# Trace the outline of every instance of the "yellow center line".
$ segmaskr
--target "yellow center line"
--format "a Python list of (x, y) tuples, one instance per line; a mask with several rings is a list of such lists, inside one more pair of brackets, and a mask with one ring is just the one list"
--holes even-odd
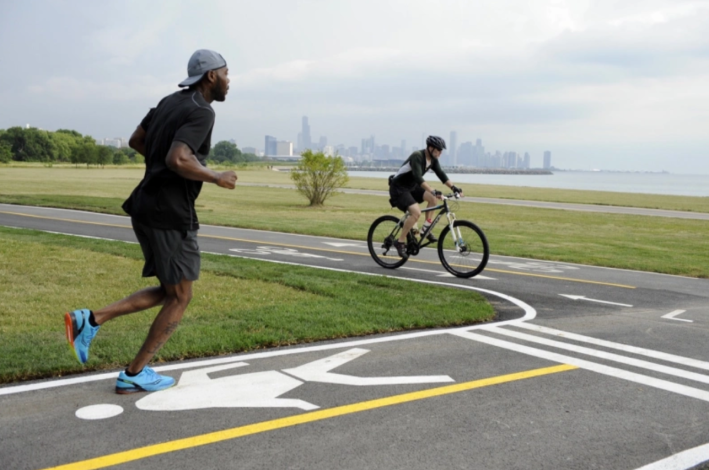
[(576, 366), (565, 364), (555, 366), (531, 370), (409, 393), (346, 405), (253, 424), (161, 443), (49, 468), (44, 470), (89, 470), (105, 468), (158, 455), (216, 443), (228, 440), (350, 414), (450, 394), (556, 373), (577, 369)]
[(563, 277), (529, 273), (510, 271), (503, 270), (485, 267), (485, 271), (486, 271), (517, 275), (521, 276), (525, 276), (566, 281), (600, 285), (623, 288), (630, 289), (636, 289), (636, 287), (634, 286), (619, 284), (596, 281), (569, 278)]
[[(206, 238), (242, 242), (265, 245), (280, 246), (288, 248), (304, 249), (332, 253), (370, 257), (369, 253), (362, 253), (314, 247), (305, 246), (274, 242), (254, 240), (230, 237), (205, 234), (199, 234), (199, 238)], [(563, 277), (503, 270), (491, 268), (486, 268), (485, 272), (494, 272), (515, 275), (541, 278), (588, 284), (600, 285), (630, 289), (634, 289), (637, 287), (627, 285)], [(26, 214), (13, 212), (0, 211), (0, 214), (5, 214), (36, 218), (92, 225), (124, 228), (132, 230), (132, 226), (87, 221)], [(436, 261), (430, 261), (410, 258), (408, 262), (413, 262), (422, 264), (441, 265)]]

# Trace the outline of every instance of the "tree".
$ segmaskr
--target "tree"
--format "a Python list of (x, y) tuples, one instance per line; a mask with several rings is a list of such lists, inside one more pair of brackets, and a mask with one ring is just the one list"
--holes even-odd
[[(71, 161), (71, 155), (74, 148), (83, 140), (83, 136), (74, 131), (71, 132), (61, 130), (49, 134), (54, 143), (56, 148), (56, 160), (67, 162)], [(75, 134), (78, 134), (78, 138)]]
[(73, 147), (70, 156), (70, 162), (76, 165), (81, 163), (85, 163), (84, 148), (82, 144), (78, 144)]
[(113, 162), (113, 151), (111, 147), (101, 145), (97, 147), (97, 163), (102, 166)]
[(84, 163), (86, 163), (87, 167), (92, 164), (98, 164), (98, 147), (94, 138), (87, 135), (83, 137), (83, 139), (80, 145), (81, 145), (84, 156)]
[(98, 148), (94, 142), (85, 142), (81, 144), (83, 149), (84, 155), (85, 160), (84, 161), (87, 165), (87, 167), (92, 164), (98, 164)]
[(349, 180), (344, 162), (339, 156), (329, 157), (322, 152), (313, 153), (310, 149), (302, 153), (300, 163), (292, 170), (290, 175), (296, 186), (297, 191), (304, 195), (309, 201), (311, 206), (322, 206), (327, 198), (331, 196), (335, 190), (345, 185)]
[(116, 151), (113, 155), (113, 164), (118, 165), (122, 165), (130, 163), (129, 157), (125, 153), (118, 151)]
[(210, 159), (218, 163), (228, 162), (235, 163), (242, 161), (241, 157), (242, 154), (235, 144), (227, 141), (219, 141), (212, 149), (209, 156)]
[(55, 132), (69, 135), (79, 140), (83, 139), (83, 136), (78, 131), (65, 129), (59, 129)]
[(51, 161), (55, 160), (57, 150), (47, 131), (41, 131), (36, 128), (32, 128), (24, 129), (20, 127), (13, 127), (8, 129), (3, 133), (2, 140), (10, 144), (12, 149), (13, 159), (19, 161)]
[(113, 157), (113, 163), (118, 165), (127, 164), (133, 162), (137, 152), (129, 147), (123, 147), (116, 150)]
[(1, 141), (0, 142), (0, 163), (9, 163), (12, 159), (12, 154), (11, 147), (8, 143)]
[(89, 138), (84, 138), (73, 150), (71, 156), (71, 163), (77, 165), (84, 162), (87, 166), (98, 163), (98, 150), (96, 144)]

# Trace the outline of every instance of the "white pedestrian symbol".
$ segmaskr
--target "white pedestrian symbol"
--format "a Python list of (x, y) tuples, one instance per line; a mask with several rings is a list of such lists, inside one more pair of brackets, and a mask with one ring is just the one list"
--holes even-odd
[(365, 349), (355, 348), (347, 351), (294, 368), (277, 371), (269, 371), (235, 375), (211, 379), (208, 374), (246, 366), (247, 363), (240, 362), (184, 372), (175, 387), (148, 395), (138, 401), (135, 406), (143, 410), (170, 411), (212, 408), (282, 408), (286, 407), (310, 410), (319, 408), (318, 406), (299, 399), (277, 398), (307, 382), (314, 382), (361, 386), (455, 382), (448, 376), (361, 377), (333, 373), (329, 371), (367, 353)]

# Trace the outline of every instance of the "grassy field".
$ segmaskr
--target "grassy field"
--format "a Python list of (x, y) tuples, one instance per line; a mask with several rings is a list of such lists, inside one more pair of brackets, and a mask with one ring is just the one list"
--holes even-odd
[[(445, 304), (440, 302), (441, 288), (388, 278), (335, 272), (206, 254), (203, 258), (203, 272), (194, 289), (194, 297), (180, 327), (156, 358), (157, 362), (216, 355), (314, 341), (414, 329), (468, 324), (491, 320), (494, 314), (491, 306), (477, 293), (447, 288)], [(92, 345), (88, 365), (81, 366), (67, 346), (64, 335), (63, 312), (76, 308), (99, 308), (146, 286), (155, 285), (154, 280), (140, 278), (142, 256), (138, 245), (0, 227), (0, 318), (0, 383), (68, 374), (89, 370), (113, 369), (125, 366), (139, 349), (157, 310), (121, 317), (105, 324)]]
[[(709, 222), (705, 221), (539, 209), (487, 204), (461, 204), (456, 213), (458, 218), (472, 220), (482, 227), (488, 237), (493, 254), (525, 257), (709, 278)], [(205, 185), (197, 209), (202, 223), (364, 240), (371, 221), (383, 213), (398, 214), (388, 206), (387, 198), (379, 196), (340, 194), (328, 201), (323, 209), (308, 208), (304, 198), (291, 189), (239, 186), (231, 192), (212, 185)], [(140, 169), (1, 168), (0, 173), (0, 202), (74, 208), (121, 214), (120, 205), (143, 175)], [(703, 207), (707, 198), (637, 195), (647, 201), (654, 200), (653, 206), (668, 209)], [(239, 172), (241, 182), (289, 184), (288, 174), (263, 170)], [(564, 196), (554, 200), (592, 203), (583, 195), (596, 192), (558, 190), (553, 192)], [(550, 190), (504, 187), (505, 191), (515, 190), (523, 199), (542, 199)], [(626, 205), (637, 196), (605, 192), (614, 196), (616, 202)], [(478, 194), (491, 189), (479, 185), (467, 194), (500, 196), (495, 194)], [(369, 185), (383, 181), (363, 179)], [(360, 180), (352, 180), (349, 185), (356, 188)]]
[[(462, 184), (467, 196), (541, 201), (620, 206), (700, 212), (709, 212), (709, 197), (675, 196), (557, 189), (473, 184)], [(134, 186), (142, 178), (143, 170), (139, 167), (88, 168), (82, 167), (66, 166), (47, 168), (37, 165), (26, 164), (18, 167), (0, 166), (0, 195), (23, 194), (67, 194), (79, 180), (83, 182), (88, 192), (97, 186), (108, 185), (107, 190), (121, 185), (121, 181), (130, 180)], [(261, 184), (284, 185), (293, 185), (289, 173), (265, 170), (260, 166), (250, 166), (243, 168), (234, 168), (237, 172), (240, 182)], [(365, 178), (357, 177), (350, 180), (346, 187), (354, 189), (387, 190), (386, 181), (378, 178)], [(32, 189), (36, 181), (53, 181), (53, 185), (38, 192)], [(48, 192), (52, 187), (61, 188), (62, 191)]]

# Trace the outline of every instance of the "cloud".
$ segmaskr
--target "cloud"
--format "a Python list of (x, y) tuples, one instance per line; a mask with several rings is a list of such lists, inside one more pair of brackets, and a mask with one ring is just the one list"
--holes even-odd
[(211, 48), (223, 53), (229, 64), (232, 86), (228, 100), (215, 106), (217, 117), (214, 139), (235, 138), (243, 145), (261, 146), (265, 133), (295, 141), (302, 115), (310, 116), (314, 135), (327, 135), (331, 143), (357, 144), (361, 137), (375, 134), (381, 143), (418, 142), (422, 133), (446, 134), (457, 129), (460, 141), (481, 138), (490, 149), (561, 148), (569, 155), (591, 148), (600, 155), (602, 146), (638, 148), (636, 161), (642, 162), (648, 146), (668, 148), (691, 141), (699, 150), (709, 144), (701, 123), (706, 122), (709, 96), (705, 90), (709, 71), (709, 1), (651, 0), (624, 2), (613, 0), (507, 0), (475, 2), (456, 0), (370, 0), (327, 2), (318, 0), (214, 1), (205, 4), (192, 0), (153, 2), (78, 1), (46, 3), (41, 11), (17, 2), (0, 18), (0, 54), (21, 73), (0, 76), (0, 101), (13, 113), (0, 112), (0, 128), (20, 122), (47, 122), (45, 128), (74, 126), (81, 132), (100, 136), (125, 134), (147, 108), (172, 91), (184, 77), (187, 59), (196, 48)]
[(28, 96), (42, 100), (50, 97), (58, 102), (68, 103), (75, 102), (101, 102), (108, 105), (114, 102), (153, 100), (176, 90), (176, 84), (168, 83), (151, 76), (132, 77), (130, 81), (122, 82), (98, 82), (90, 79), (62, 76), (49, 78), (40, 84), (27, 86)]

